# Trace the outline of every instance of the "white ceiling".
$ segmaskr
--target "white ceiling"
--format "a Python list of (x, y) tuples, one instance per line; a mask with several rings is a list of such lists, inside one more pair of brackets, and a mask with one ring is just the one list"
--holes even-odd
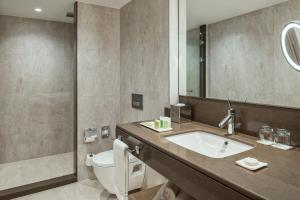
[[(203, 24), (208, 24), (244, 14), (279, 3), (283, 2), (288, 0), (187, 0), (187, 14), (188, 20), (187, 25), (188, 29), (195, 28)], [(23, 17), (41, 19), (54, 21), (73, 22), (73, 18), (66, 18), (66, 12), (73, 12), (73, 7), (75, 0), (0, 0), (0, 15), (6, 15)], [(115, 8), (119, 9), (131, 1), (129, 0), (78, 0), (81, 2)], [(39, 7), (43, 9), (42, 13), (33, 12), (35, 7)]]
[[(73, 18), (67, 18), (66, 15), (67, 12), (73, 12), (74, 4), (76, 0), (0, 0), (0, 15), (5, 15), (22, 17), (40, 19), (54, 21), (73, 22)], [(129, 0), (80, 0), (78, 1), (97, 5), (115, 8), (119, 9), (131, 1)], [(33, 9), (37, 7), (43, 8), (43, 12), (37, 14)]]
[(280, 3), (284, 2), (289, 0), (187, 0), (187, 26), (188, 30), (199, 27), (200, 25), (213, 23), (227, 19), (244, 14), (257, 10), (264, 8)]
[(119, 9), (123, 7), (125, 5), (131, 1), (132, 0), (78, 0), (81, 2), (93, 4), (107, 7), (115, 8)]

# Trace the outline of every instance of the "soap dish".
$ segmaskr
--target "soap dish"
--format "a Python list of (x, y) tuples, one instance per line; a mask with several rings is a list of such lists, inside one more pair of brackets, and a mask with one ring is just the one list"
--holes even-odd
[(249, 157), (236, 161), (236, 164), (242, 167), (252, 171), (255, 171), (268, 166), (268, 163), (264, 163), (264, 162), (257, 161), (257, 163), (254, 163), (253, 160), (255, 160), (255, 159)]

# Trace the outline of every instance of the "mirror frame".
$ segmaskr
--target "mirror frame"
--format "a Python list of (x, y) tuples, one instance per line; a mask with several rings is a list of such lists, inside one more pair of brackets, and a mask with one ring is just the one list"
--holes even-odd
[(282, 31), (281, 34), (281, 44), (282, 50), (287, 61), (296, 71), (300, 72), (300, 65), (296, 64), (293, 60), (288, 53), (286, 46), (286, 36), (289, 30), (293, 28), (297, 28), (300, 29), (300, 21), (292, 21), (286, 25), (285, 26)]

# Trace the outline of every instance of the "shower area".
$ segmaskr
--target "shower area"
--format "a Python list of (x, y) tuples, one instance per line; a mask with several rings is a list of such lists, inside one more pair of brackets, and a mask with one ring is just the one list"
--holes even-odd
[(74, 23), (58, 22), (10, 16), (0, 15), (0, 200), (1, 194), (7, 194), (14, 191), (21, 191), (26, 188), (36, 188), (40, 185), (45, 186), (49, 184), (76, 177), (76, 133), (76, 92), (75, 33)]

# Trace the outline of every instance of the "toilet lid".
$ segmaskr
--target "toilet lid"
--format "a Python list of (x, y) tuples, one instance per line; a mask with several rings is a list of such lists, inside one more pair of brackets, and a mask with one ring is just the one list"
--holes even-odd
[[(102, 152), (94, 156), (93, 160), (94, 164), (95, 164), (100, 167), (110, 167), (114, 166), (113, 151), (114, 150), (112, 150), (108, 151)], [(129, 163), (132, 163), (137, 161), (139, 160), (130, 153), (129, 154)]]

